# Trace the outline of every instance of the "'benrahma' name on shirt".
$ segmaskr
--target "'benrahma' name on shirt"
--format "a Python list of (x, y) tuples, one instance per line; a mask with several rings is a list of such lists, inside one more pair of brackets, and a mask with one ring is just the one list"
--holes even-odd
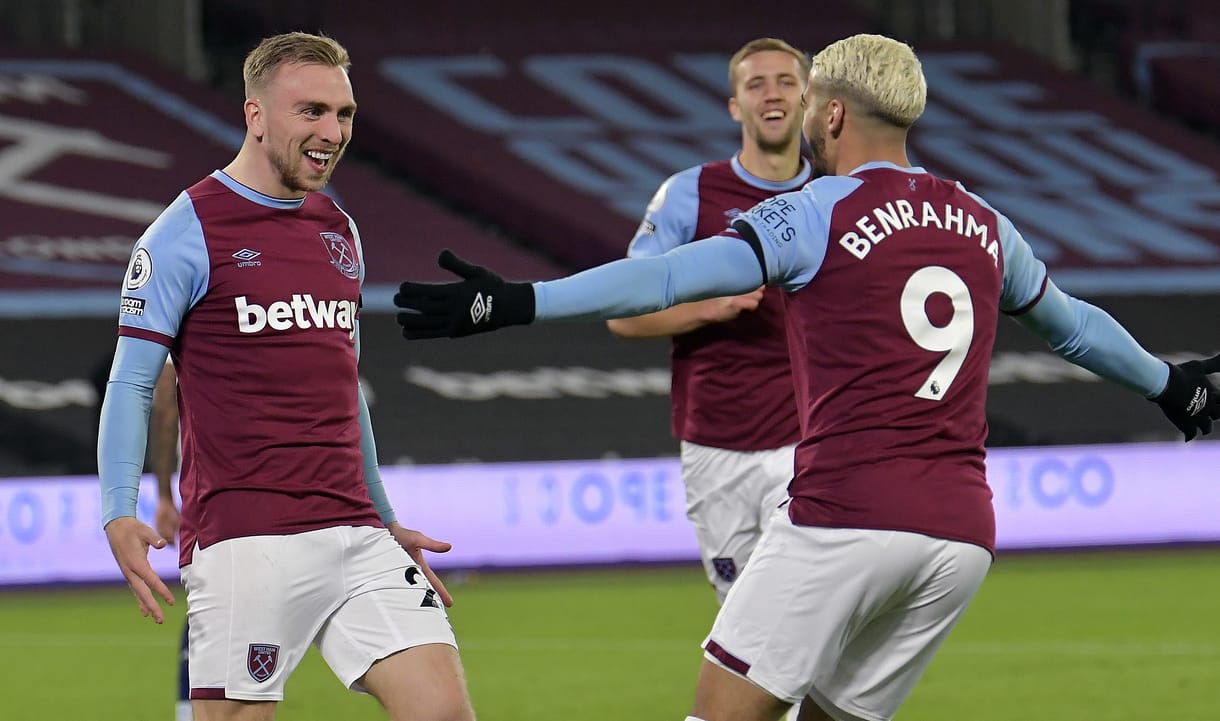
[(923, 201), (919, 210), (908, 200), (899, 199), (885, 204), (860, 217), (855, 223), (860, 232), (851, 231), (844, 233), (837, 242), (858, 259), (862, 260), (866, 258), (872, 247), (896, 232), (914, 227), (922, 229), (932, 227), (956, 233), (967, 238), (977, 238), (980, 246), (991, 256), (994, 265), (998, 267), (999, 244), (997, 239), (988, 237), (988, 228), (962, 209), (949, 204), (943, 204), (943, 215), (938, 213), (936, 208), (931, 202)]

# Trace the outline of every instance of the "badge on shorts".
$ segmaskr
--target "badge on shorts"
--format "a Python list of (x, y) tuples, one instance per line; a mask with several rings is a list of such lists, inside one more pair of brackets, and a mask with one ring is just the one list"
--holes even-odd
[(249, 644), (247, 667), (252, 678), (259, 683), (267, 681), (274, 674), (277, 664), (280, 647), (276, 645), (262, 644)]
[(719, 577), (726, 582), (731, 583), (736, 580), (738, 573), (734, 559), (730, 557), (721, 557), (712, 560), (713, 567)]

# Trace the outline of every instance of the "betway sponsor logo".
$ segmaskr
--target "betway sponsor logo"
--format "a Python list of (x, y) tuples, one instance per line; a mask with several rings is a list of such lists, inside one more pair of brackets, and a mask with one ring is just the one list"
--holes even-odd
[(284, 331), (294, 328), (306, 329), (315, 328), (337, 328), (353, 332), (357, 311), (357, 302), (349, 300), (329, 300), (315, 301), (311, 294), (293, 294), (291, 301), (275, 301), (265, 307), (256, 303), (248, 303), (246, 295), (235, 298), (239, 332), (252, 334), (257, 333), (269, 327), (276, 331)]

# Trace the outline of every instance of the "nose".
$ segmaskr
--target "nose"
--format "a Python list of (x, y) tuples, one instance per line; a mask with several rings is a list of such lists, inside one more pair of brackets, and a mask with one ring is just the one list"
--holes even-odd
[(327, 113), (318, 125), (318, 136), (320, 140), (328, 144), (335, 145), (342, 143), (342, 126), (336, 113)]

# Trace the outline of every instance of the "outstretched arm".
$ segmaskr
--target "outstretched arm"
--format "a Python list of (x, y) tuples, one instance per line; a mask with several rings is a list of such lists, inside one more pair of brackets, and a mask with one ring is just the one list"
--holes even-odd
[(1048, 341), (1052, 349), (1062, 357), (1106, 379), (1131, 389), (1156, 402), (1168, 419), (1190, 440), (1200, 433), (1207, 434), (1220, 416), (1220, 394), (1207, 378), (1209, 373), (1220, 371), (1220, 357), (1176, 365), (1167, 364), (1143, 349), (1121, 325), (1102, 309), (1063, 293), (1047, 275), (1046, 268), (1008, 218), (997, 213), (999, 234), (1004, 254), (1004, 263), (1001, 305), (1023, 325)]
[(1124, 327), (1103, 310), (1069, 295), (1059, 289), (1048, 278), (1043, 295), (1034, 306), (1014, 317), (1020, 324), (1046, 340), (1054, 352), (1069, 361), (1087, 369), (1106, 379), (1124, 386), (1152, 399), (1164, 390), (1168, 377), (1167, 365), (1140, 346)]
[(747, 293), (756, 289), (764, 279), (757, 254), (749, 244), (735, 237), (717, 236), (679, 247), (661, 256), (618, 260), (559, 280), (533, 283), (508, 283), (487, 268), (472, 265), (445, 250), (439, 258), (440, 265), (461, 277), (461, 281), (441, 284), (404, 282), (394, 300), (399, 309), (398, 319), (406, 338), (459, 337), (512, 325), (529, 324), (536, 320), (603, 319), (637, 316), (657, 311), (683, 302)]
[(663, 309), (682, 303), (729, 295), (739, 295), (755, 290), (764, 280), (757, 256), (749, 244), (738, 238), (723, 236), (715, 236), (681, 246), (661, 256), (618, 260), (559, 280), (534, 283), (536, 318), (543, 321), (577, 319), (630, 317)]
[(1220, 372), (1220, 356), (1176, 365), (1169, 364), (1155, 357), (1139, 345), (1126, 329), (1102, 309), (1063, 293), (1048, 279), (1042, 297), (1032, 307), (1014, 317), (1024, 326), (1047, 340), (1054, 352), (1073, 363), (1089, 370), (1106, 379), (1131, 389), (1156, 402), (1166, 416), (1184, 435), (1186, 441), (1211, 431), (1214, 421), (1220, 420), (1220, 392), (1207, 378), (1208, 374)]
[(763, 289), (759, 288), (746, 294), (713, 298), (680, 304), (653, 313), (635, 317), (611, 319), (606, 322), (609, 330), (617, 336), (625, 338), (652, 338), (669, 337), (691, 332), (705, 326), (735, 320), (741, 313), (755, 311), (763, 299)]

